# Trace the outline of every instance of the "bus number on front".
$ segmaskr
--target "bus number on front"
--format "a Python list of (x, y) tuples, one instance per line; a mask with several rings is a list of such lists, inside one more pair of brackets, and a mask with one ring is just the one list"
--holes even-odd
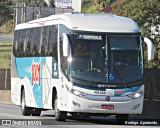
[(99, 91), (95, 90), (94, 92), (95, 94), (104, 95), (106, 94), (106, 91)]

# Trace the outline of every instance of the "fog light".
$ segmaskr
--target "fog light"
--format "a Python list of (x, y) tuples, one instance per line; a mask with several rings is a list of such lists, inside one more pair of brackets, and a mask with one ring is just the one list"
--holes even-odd
[(73, 101), (72, 100), (73, 105), (78, 107), (81, 108), (81, 105), (80, 104)]

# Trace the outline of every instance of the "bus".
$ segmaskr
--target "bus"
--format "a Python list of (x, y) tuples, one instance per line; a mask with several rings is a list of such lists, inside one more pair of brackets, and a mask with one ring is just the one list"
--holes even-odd
[(115, 116), (118, 122), (120, 122), (128, 120), (129, 114), (141, 114), (143, 109), (144, 91), (144, 86), (143, 82), (144, 74), (144, 42), (146, 42), (148, 50), (148, 60), (152, 60), (154, 57), (154, 47), (152, 41), (146, 37), (142, 37), (140, 28), (133, 20), (126, 17), (123, 17), (110, 14), (93, 14), (71, 13), (66, 13), (59, 15), (54, 15), (44, 18), (38, 19), (25, 23), (17, 25), (14, 32), (14, 36), (11, 69), (11, 101), (16, 105), (21, 106), (21, 111), (24, 116), (40, 116), (42, 110), (54, 110), (56, 120), (61, 121), (65, 121), (68, 113), (75, 118), (85, 117), (86, 118), (94, 115), (107, 116), (111, 115)]

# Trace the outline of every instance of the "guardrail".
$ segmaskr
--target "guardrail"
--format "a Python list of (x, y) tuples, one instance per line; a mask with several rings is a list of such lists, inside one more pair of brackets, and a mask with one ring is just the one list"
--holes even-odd
[(9, 69), (0, 69), (0, 90), (11, 90), (11, 70)]

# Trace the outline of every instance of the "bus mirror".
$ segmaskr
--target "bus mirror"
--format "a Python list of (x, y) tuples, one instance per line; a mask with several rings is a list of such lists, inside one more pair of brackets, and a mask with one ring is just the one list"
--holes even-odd
[(148, 55), (148, 60), (153, 60), (154, 58), (154, 46), (151, 40), (145, 37), (144, 36), (144, 41), (147, 45)]
[(69, 57), (70, 49), (70, 45), (68, 37), (66, 33), (63, 33), (63, 56), (65, 57)]

